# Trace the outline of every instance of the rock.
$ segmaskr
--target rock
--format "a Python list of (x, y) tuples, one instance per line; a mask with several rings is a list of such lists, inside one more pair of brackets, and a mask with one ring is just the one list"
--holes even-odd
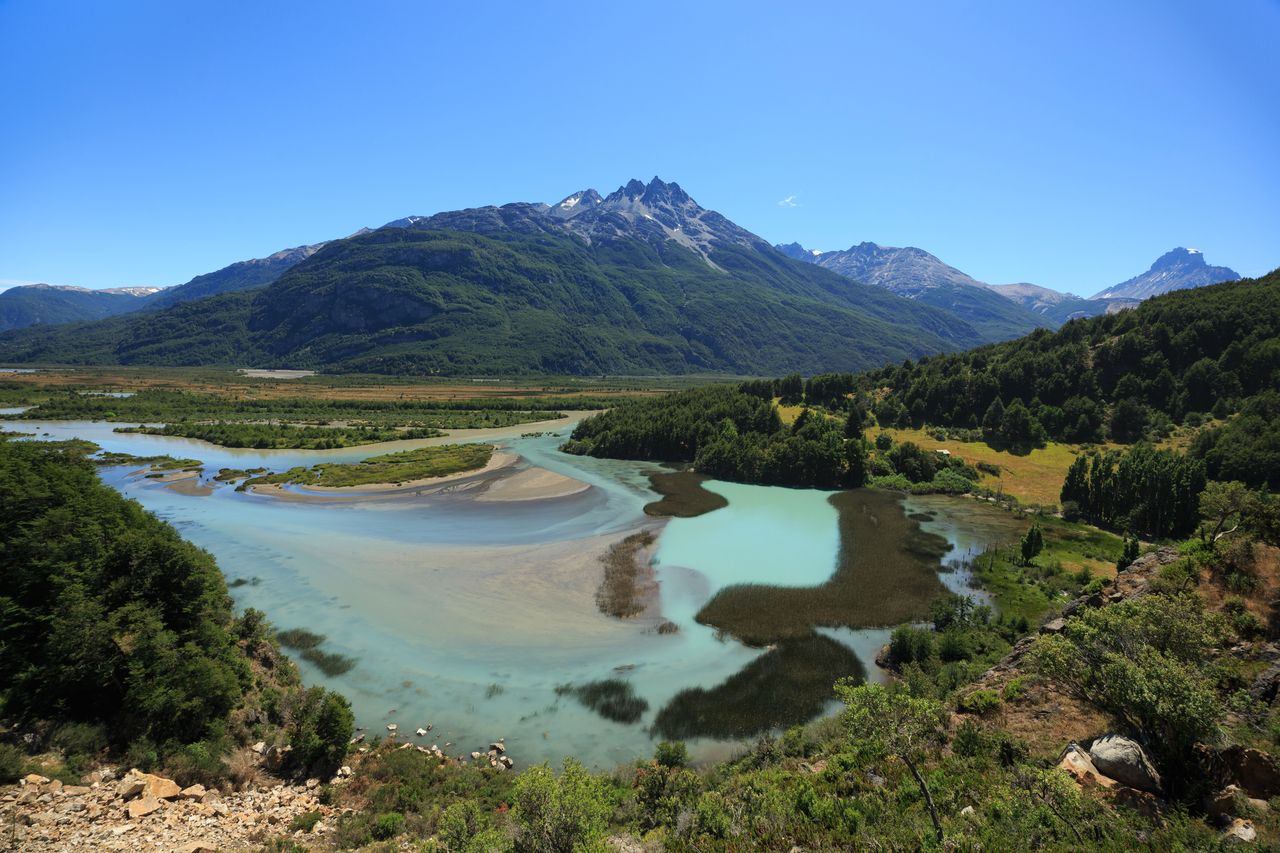
[(391, 723), (386, 726), (387, 732), (394, 733), (398, 731), (398, 725), (394, 723)]
[(252, 751), (260, 755), (266, 752), (267, 746), (265, 742), (259, 741), (251, 747)]
[(135, 824), (127, 823), (116, 827), (112, 828), (111, 833), (116, 836), (121, 836), (135, 829)]
[(143, 783), (143, 788), (141, 792), (142, 797), (152, 797), (158, 799), (172, 799), (178, 797), (182, 790), (178, 784), (172, 780), (152, 774), (142, 773), (133, 773), (134, 779)]
[(42, 787), (42, 792), (53, 794), (61, 793), (63, 789), (63, 783), (59, 780), (55, 779), (46, 783)]
[(1114, 734), (1109, 734), (1095, 740), (1088, 751), (1095, 767), (1103, 774), (1136, 789), (1157, 793), (1161, 788), (1161, 780), (1158, 772), (1139, 743), (1130, 738)]
[(1233, 783), (1210, 797), (1206, 807), (1206, 812), (1210, 817), (1217, 818), (1227, 815), (1232, 815), (1238, 811), (1237, 802), (1244, 797), (1244, 791)]
[(959, 812), (960, 816), (966, 817), (971, 816), (975, 814), (975, 808), (971, 805), (967, 805)]
[(1256, 749), (1233, 746), (1220, 752), (1220, 756), (1225, 766), (1228, 777), (1234, 780), (1251, 798), (1268, 799), (1280, 794), (1280, 768), (1269, 754)]
[(513, 766), (513, 761), (509, 756), (503, 755), (499, 757), (498, 762), (500, 765), (507, 769), (511, 769)]
[(130, 819), (136, 819), (157, 811), (161, 808), (161, 801), (155, 797), (145, 793), (144, 795), (135, 799), (130, 801), (127, 808)]
[(1150, 820), (1155, 821), (1160, 819), (1161, 801), (1152, 793), (1123, 785), (1118, 783), (1110, 792), (1114, 803), (1131, 809)]
[(1111, 788), (1115, 786), (1116, 781), (1099, 772), (1088, 754), (1081, 749), (1076, 743), (1072, 742), (1063, 752), (1059, 759), (1057, 767), (1065, 771), (1080, 787), (1087, 787), (1097, 785), (1104, 788)]
[(419, 737), (423, 737), (427, 735), (428, 731), (420, 726), (415, 732), (415, 735)]
[(202, 800), (205, 796), (207, 792), (202, 784), (196, 784), (181, 790), (180, 795), (182, 799), (193, 800)]
[(141, 779), (133, 778), (127, 778), (121, 781), (117, 788), (117, 796), (122, 799), (128, 800), (142, 793), (145, 787), (145, 783)]
[(61, 790), (64, 796), (80, 796), (90, 793), (92, 789), (86, 786), (74, 786), (64, 785)]
[(352, 774), (352, 767), (343, 765), (345, 766), (340, 767), (338, 771), (338, 775), (342, 777), (350, 777)]
[(1057, 634), (1062, 632), (1065, 628), (1066, 624), (1066, 620), (1062, 618), (1056, 618), (1042, 625), (1039, 630), (1040, 634)]
[(1235, 818), (1223, 833), (1224, 840), (1236, 843), (1250, 843), (1255, 841), (1257, 836), (1255, 828), (1251, 820)]
[(217, 853), (217, 847), (211, 844), (201, 841), (193, 841), (178, 847), (176, 853)]
[(494, 742), (496, 743), (491, 743), (489, 749), (494, 752), (501, 754), (505, 753), (505, 745), (501, 742)]
[(25, 776), (20, 782), (24, 785), (43, 785), (49, 783), (51, 779), (34, 773), (32, 773)]
[(363, 732), (352, 737), (350, 741), (349, 740), (349, 745), (353, 745), (358, 744), (364, 741), (366, 736)]
[(1273, 703), (1280, 692), (1280, 663), (1275, 663), (1261, 673), (1254, 681), (1248, 690), (1251, 697), (1256, 700), (1268, 705)]
[(309, 790), (313, 790), (319, 787), (321, 781), (317, 778), (310, 778), (306, 780), (305, 787)]

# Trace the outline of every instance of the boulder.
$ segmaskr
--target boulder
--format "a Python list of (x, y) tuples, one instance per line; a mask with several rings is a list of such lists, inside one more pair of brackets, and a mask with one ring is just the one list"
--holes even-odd
[(144, 795), (132, 800), (128, 804), (127, 809), (130, 819), (136, 819), (157, 811), (161, 808), (161, 804), (160, 800), (153, 796), (144, 793)]
[(142, 773), (134, 774), (135, 779), (143, 783), (143, 788), (141, 792), (142, 797), (152, 797), (158, 799), (172, 799), (178, 797), (182, 790), (180, 786), (172, 780), (152, 774)]
[(1273, 664), (1260, 674), (1249, 688), (1249, 693), (1252, 698), (1258, 701), (1269, 705), (1273, 703), (1280, 692), (1280, 662)]
[(1224, 764), (1228, 777), (1232, 779), (1252, 798), (1269, 799), (1280, 794), (1280, 768), (1269, 754), (1256, 749), (1234, 746), (1221, 751), (1220, 756)]
[(180, 794), (181, 798), (191, 800), (202, 800), (207, 792), (203, 785), (199, 784), (198, 783), (181, 790)]
[(429, 734), (427, 730), (421, 727), (415, 730), (415, 735), (419, 737), (423, 737)]
[(1065, 630), (1066, 624), (1066, 620), (1062, 618), (1056, 618), (1046, 623), (1039, 629), (1041, 634), (1057, 634)]
[(32, 773), (27, 775), (21, 780), (24, 785), (41, 785), (49, 783), (51, 779), (34, 773)]
[(128, 800), (142, 793), (145, 787), (145, 782), (139, 778), (133, 777), (128, 777), (121, 781), (117, 787), (117, 794), (121, 799)]
[(1210, 797), (1206, 806), (1206, 813), (1213, 818), (1219, 818), (1225, 815), (1233, 815), (1238, 811), (1237, 804), (1245, 796), (1243, 790), (1233, 783)]
[(1099, 772), (1087, 752), (1081, 749), (1078, 744), (1072, 742), (1063, 752), (1056, 767), (1065, 771), (1080, 787), (1087, 787), (1096, 785), (1105, 788), (1111, 788), (1116, 785), (1116, 781)]
[(1161, 788), (1161, 780), (1158, 772), (1141, 746), (1134, 740), (1121, 735), (1109, 734), (1095, 740), (1088, 751), (1095, 767), (1103, 774), (1136, 789), (1157, 793)]
[(1223, 837), (1228, 843), (1253, 843), (1257, 837), (1256, 830), (1251, 820), (1237, 818), (1224, 830)]

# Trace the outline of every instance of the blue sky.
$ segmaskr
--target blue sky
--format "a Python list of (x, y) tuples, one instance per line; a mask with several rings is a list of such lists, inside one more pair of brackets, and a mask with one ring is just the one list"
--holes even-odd
[(590, 185), (606, 193), (632, 177), (677, 180), (695, 198), (769, 240), (832, 250), (861, 241), (921, 246), (981, 280), (1027, 281), (1088, 294), (1142, 271), (1163, 251), (1182, 244), (1251, 276), (1280, 265), (1280, 2), (1207, 2), (671, 3), (157, 3), (0, 1), (0, 282), (44, 281), (93, 287), (175, 284), (233, 262), (413, 214), (518, 200), (551, 201)]

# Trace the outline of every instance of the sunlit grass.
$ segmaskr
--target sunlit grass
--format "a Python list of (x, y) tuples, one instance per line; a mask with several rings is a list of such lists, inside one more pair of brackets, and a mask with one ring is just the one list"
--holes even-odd
[(923, 429), (886, 429), (874, 428), (868, 431), (868, 439), (881, 432), (889, 434), (896, 443), (910, 441), (927, 450), (945, 449), (972, 465), (982, 462), (1000, 467), (1002, 473), (998, 476), (982, 473), (979, 482), (981, 486), (1010, 495), (1025, 504), (1058, 504), (1062, 485), (1069, 467), (1082, 450), (1080, 446), (1050, 442), (1025, 454), (995, 449), (983, 442), (965, 442), (948, 439), (940, 441), (932, 437)]

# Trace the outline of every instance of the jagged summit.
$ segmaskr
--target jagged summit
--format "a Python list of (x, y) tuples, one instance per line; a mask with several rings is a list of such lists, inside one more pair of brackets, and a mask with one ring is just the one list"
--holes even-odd
[(1191, 288), (1240, 279), (1240, 275), (1230, 268), (1207, 265), (1204, 254), (1200, 250), (1178, 247), (1160, 256), (1145, 273), (1102, 291), (1096, 295), (1094, 299), (1144, 299), (1174, 290)]
[(672, 240), (696, 252), (714, 267), (712, 255), (717, 246), (767, 247), (767, 243), (714, 211), (703, 208), (676, 182), (667, 182), (656, 176), (648, 184), (634, 178), (603, 197), (594, 189), (579, 190), (553, 205), (526, 202), (445, 212), (429, 216), (410, 216), (388, 223), (389, 227), (459, 230), (485, 234), (506, 230), (528, 233), (566, 231), (588, 243), (615, 238), (636, 238), (659, 244)]

